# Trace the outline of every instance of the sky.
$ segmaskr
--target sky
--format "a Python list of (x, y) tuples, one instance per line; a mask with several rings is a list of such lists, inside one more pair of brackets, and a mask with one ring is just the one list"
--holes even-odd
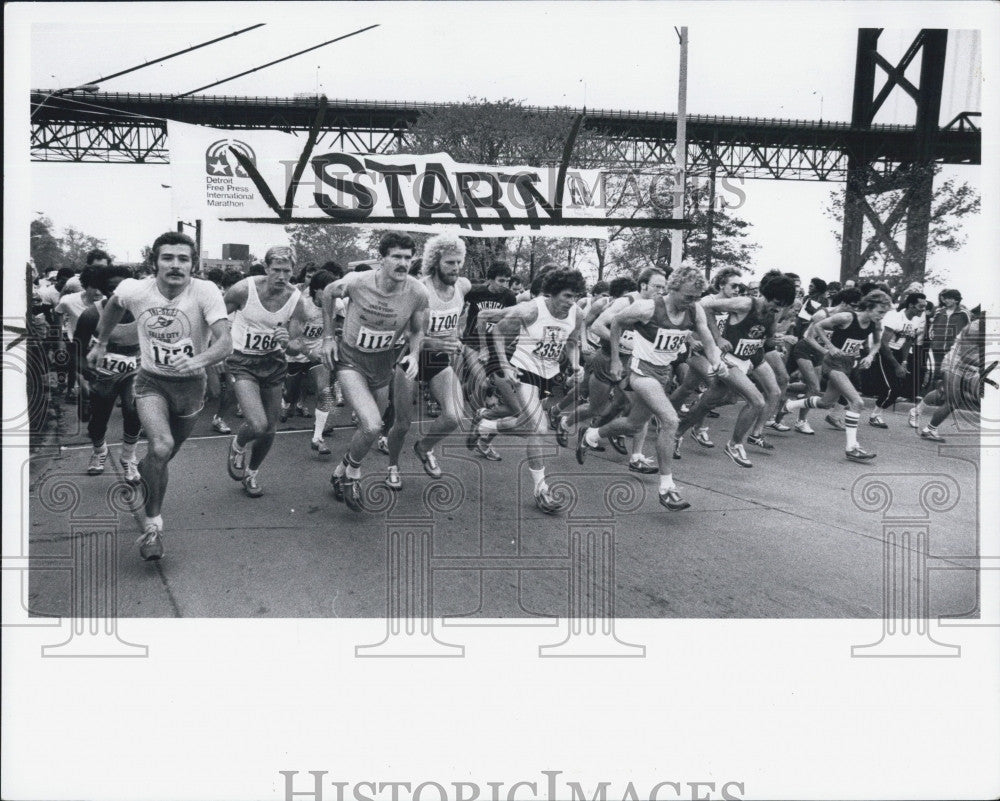
[[(23, 85), (46, 90), (74, 86), (259, 22), (265, 27), (102, 84), (102, 91), (180, 93), (376, 22), (379, 28), (207, 91), (211, 94), (284, 96), (322, 91), (332, 98), (422, 101), (513, 98), (531, 104), (676, 113), (679, 50), (673, 25), (689, 25), (688, 113), (849, 121), (858, 26), (886, 25), (855, 4), (726, 4), (724, 15), (680, 3), (374, 3), (272, 4), (86, 4), (7, 7), (7, 32), (24, 30), (29, 52)], [(106, 240), (117, 259), (132, 260), (160, 232), (175, 225), (169, 166), (32, 163), (30, 167), (30, 214), (45, 213), (59, 230), (69, 225)], [(839, 251), (823, 209), (831, 191), (842, 191), (843, 184), (761, 180), (746, 182), (747, 201), (738, 213), (752, 224), (752, 237), (761, 245), (754, 267), (758, 275), (774, 267), (833, 280), (839, 274)], [(882, 33), (879, 52), (896, 61), (923, 23), (951, 28), (941, 120), (981, 107), (980, 39), (973, 16), (964, 25), (963, 8), (952, 3), (943, 23), (923, 5), (921, 22)], [(255, 254), (286, 238), (281, 227), (204, 221), (203, 243), (209, 257), (220, 257), (223, 242), (247, 242)], [(967, 226), (968, 244), (963, 252), (930, 258), (928, 267), (946, 273), (959, 289), (975, 287), (960, 263), (984, 244), (986, 234), (982, 215)], [(913, 123), (913, 102), (897, 88), (875, 122)], [(945, 172), (980, 188), (981, 168), (955, 167)], [(917, 81), (919, 57), (906, 74)], [(13, 13), (30, 11), (30, 22)]]

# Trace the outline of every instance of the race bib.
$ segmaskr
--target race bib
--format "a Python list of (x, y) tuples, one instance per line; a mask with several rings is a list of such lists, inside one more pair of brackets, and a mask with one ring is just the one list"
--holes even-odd
[(246, 354), (262, 355), (269, 353), (278, 347), (278, 341), (274, 333), (256, 331), (247, 331), (244, 342), (240, 343), (240, 351)]
[(428, 334), (443, 334), (458, 330), (457, 329), (460, 316), (460, 312), (453, 310), (449, 311), (445, 310), (439, 312), (432, 310), (430, 314)]
[(169, 345), (154, 342), (150, 344), (150, 353), (153, 364), (162, 369), (174, 369), (174, 361), (182, 354), (192, 358), (195, 354), (193, 343), (190, 338), (185, 338)]
[(323, 334), (325, 328), (321, 325), (308, 325), (304, 327), (302, 335), (304, 339), (313, 340), (320, 338)]
[(545, 326), (542, 337), (533, 350), (532, 354), (541, 360), (558, 363), (561, 358), (565, 346), (567, 333), (562, 328), (553, 326)]
[(135, 356), (130, 356), (110, 353), (106, 353), (102, 358), (97, 370), (116, 376), (126, 375), (136, 371), (138, 367), (138, 358)]
[(867, 340), (863, 339), (846, 339), (841, 349), (846, 355), (854, 357), (860, 355), (861, 351)]
[(659, 353), (666, 354), (676, 354), (682, 351), (688, 335), (688, 330), (676, 329), (658, 328), (652, 344), (653, 350)]
[(390, 349), (393, 345), (396, 335), (395, 331), (374, 330), (360, 325), (355, 345), (360, 351), (367, 352), (380, 352)]
[(735, 357), (742, 359), (748, 359), (754, 356), (761, 350), (763, 343), (761, 339), (740, 339), (732, 352)]

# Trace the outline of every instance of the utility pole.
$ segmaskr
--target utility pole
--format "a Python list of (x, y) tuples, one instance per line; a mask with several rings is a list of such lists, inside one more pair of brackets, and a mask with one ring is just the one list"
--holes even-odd
[[(684, 219), (686, 179), (686, 110), (687, 76), (688, 28), (683, 26), (678, 30), (675, 26), (680, 42), (680, 58), (678, 100), (677, 132), (675, 150), (675, 163), (679, 185), (675, 185), (673, 212), (673, 219), (679, 221)], [(671, 235), (671, 252), (670, 267), (675, 270), (679, 267), (683, 257), (683, 231), (679, 228), (674, 228)]]

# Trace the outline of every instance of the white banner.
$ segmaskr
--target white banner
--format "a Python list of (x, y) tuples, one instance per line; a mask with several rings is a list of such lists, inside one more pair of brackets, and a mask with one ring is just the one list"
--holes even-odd
[(287, 193), (308, 137), (304, 133), (298, 136), (280, 132), (249, 130), (232, 131), (167, 121), (175, 208), (181, 216), (261, 222), (292, 222), (333, 221), (435, 233), (450, 225), (466, 236), (531, 236), (607, 238), (607, 205), (602, 171), (568, 169), (561, 204), (556, 202), (557, 168), (504, 167), (456, 163), (448, 154), (412, 155), (347, 154), (315, 146), (289, 200)]

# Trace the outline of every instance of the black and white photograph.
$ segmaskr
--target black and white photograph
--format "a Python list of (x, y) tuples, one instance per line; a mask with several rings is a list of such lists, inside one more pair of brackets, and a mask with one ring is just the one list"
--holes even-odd
[(1000, 590), (997, 483), (1000, 418), (997, 135), (998, 7), (987, 3), (568, 2), (12, 3), (5, 5), (3, 701), (4, 799), (515, 799), (991, 798), (1000, 788)]

